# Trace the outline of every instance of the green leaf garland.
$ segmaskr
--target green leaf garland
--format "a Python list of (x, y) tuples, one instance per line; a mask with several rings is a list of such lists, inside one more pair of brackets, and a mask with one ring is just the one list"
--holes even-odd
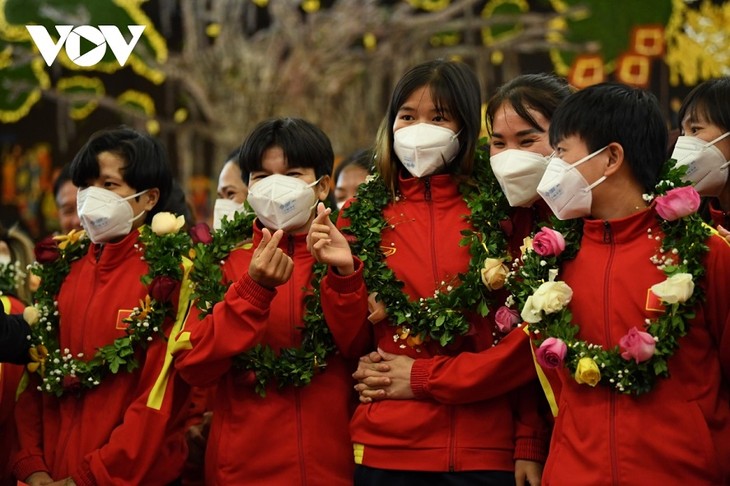
[[(323, 264), (314, 264), (311, 286), (305, 298), (304, 325), (301, 329), (303, 339), (299, 348), (282, 348), (278, 354), (269, 346), (260, 344), (234, 358), (234, 366), (239, 369), (254, 371), (256, 378), (255, 390), (260, 396), (265, 397), (267, 385), (275, 381), (280, 388), (289, 385), (300, 387), (308, 385), (316, 374), (326, 366), (326, 360), (336, 349), (322, 310), (320, 295), (320, 286), (322, 278), (326, 275), (327, 266)], [(227, 285), (223, 284), (223, 276), (219, 265), (242, 240), (250, 238), (255, 214), (251, 213), (237, 213), (231, 221), (224, 219), (221, 229), (212, 233), (212, 244), (197, 243), (194, 247), (193, 267), (190, 277), (195, 286), (195, 293), (198, 297), (197, 305), (203, 316), (211, 313), (214, 304), (223, 300)]]
[(391, 325), (397, 328), (395, 335), (416, 337), (408, 343), (415, 346), (427, 340), (438, 342), (440, 346), (446, 346), (467, 333), (470, 325), (465, 311), (477, 311), (482, 317), (488, 314), (493, 297), (481, 280), (480, 271), (486, 258), (498, 258), (508, 261), (507, 241), (499, 223), (509, 218), (509, 206), (489, 166), (488, 149), (482, 140), (482, 145), (477, 152), (473, 180), (462, 183), (460, 189), (470, 211), (466, 216), (473, 229), (464, 230), (461, 244), (468, 246), (471, 257), (467, 272), (459, 274), (454, 282), (442, 282), (441, 288), (435, 289), (434, 296), (413, 301), (402, 290), (403, 285), (386, 263), (381, 250), (381, 232), (390, 226), (383, 216), (384, 207), (394, 202), (391, 193), (378, 175), (372, 176), (367, 184), (361, 185), (353, 202), (344, 212), (344, 216), (350, 220), (350, 226), (342, 229), (354, 236), (353, 251), (364, 263), (364, 278), (368, 289), (377, 289), (378, 299), (385, 304)]

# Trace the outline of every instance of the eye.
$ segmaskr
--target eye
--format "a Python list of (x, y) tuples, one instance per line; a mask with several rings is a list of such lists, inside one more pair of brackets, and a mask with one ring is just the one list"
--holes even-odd
[(437, 115), (431, 120), (438, 123), (440, 123), (448, 121), (443, 115)]
[(502, 141), (493, 141), (491, 144), (492, 147), (497, 148), (503, 148), (505, 147), (505, 143)]
[(537, 140), (533, 138), (529, 138), (531, 139), (524, 139), (520, 141), (520, 146), (523, 147), (529, 147), (533, 145)]
[(398, 116), (399, 119), (405, 121), (413, 121), (414, 119), (412, 115), (408, 114), (403, 114)]

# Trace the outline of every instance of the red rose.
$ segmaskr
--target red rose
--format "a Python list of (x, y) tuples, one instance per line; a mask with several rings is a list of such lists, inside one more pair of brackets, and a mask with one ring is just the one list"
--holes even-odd
[(80, 379), (76, 376), (67, 375), (63, 377), (62, 384), (64, 391), (75, 391), (81, 389), (81, 384)]
[(155, 277), (150, 284), (148, 290), (150, 297), (161, 303), (171, 302), (178, 290), (180, 282), (170, 277), (164, 275)]
[(213, 239), (211, 234), (210, 229), (207, 223), (202, 222), (195, 225), (188, 231), (194, 244), (201, 243), (205, 245), (212, 243)]
[(37, 243), (34, 249), (35, 257), (38, 262), (42, 264), (52, 263), (60, 257), (60, 251), (57, 243), (51, 235)]

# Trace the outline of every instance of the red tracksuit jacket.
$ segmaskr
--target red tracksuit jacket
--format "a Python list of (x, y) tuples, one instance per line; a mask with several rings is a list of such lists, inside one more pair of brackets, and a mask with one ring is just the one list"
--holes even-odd
[[(280, 246), (294, 260), (294, 271), (289, 281), (273, 290), (260, 286), (249, 277), (248, 268), (255, 249), (261, 240), (261, 230), (255, 224), (253, 245), (233, 251), (223, 266), (225, 279), (233, 282), (223, 301), (215, 305), (212, 314), (185, 329), (178, 339), (178, 346), (187, 348), (176, 354), (176, 365), (189, 384), (203, 386), (218, 383), (205, 462), (207, 484), (306, 485), (347, 485), (352, 483), (353, 468), (348, 425), (355, 398), (351, 375), (355, 364), (337, 355), (330, 356), (325, 370), (304, 387), (269, 385), (263, 398), (254, 391), (254, 372), (232, 369), (232, 357), (262, 342), (276, 349), (300, 346), (305, 289), (310, 287), (314, 260), (306, 247), (305, 235), (285, 235)], [(344, 296), (344, 302), (366, 312), (367, 297), (360, 270), (349, 277), (333, 276)], [(342, 317), (342, 309), (331, 306), (325, 316), (330, 327), (350, 325)]]
[[(138, 352), (139, 368), (130, 373), (124, 371), (106, 376), (100, 385), (79, 395), (70, 392), (59, 398), (36, 390), (40, 381), (35, 374), (19, 399), (15, 412), (21, 448), (14, 461), (14, 474), (23, 479), (37, 471), (47, 471), (55, 481), (71, 476), (78, 485), (165, 485), (179, 477), (187, 454), (184, 436), (184, 425), (189, 388), (170, 366), (162, 367), (170, 358), (167, 341), (158, 338), (151, 343), (145, 352)], [(119, 242), (102, 245), (91, 244), (88, 253), (73, 264), (57, 298), (60, 317), (60, 347), (69, 349), (74, 356), (80, 353), (92, 357), (97, 349), (124, 335), (122, 319), (148, 294), (139, 278), (149, 271), (137, 247), (139, 232), (135, 230)], [(159, 378), (164, 379), (159, 402), (149, 395), (151, 390)]]
[[(7, 363), (0, 363), (0, 439), (0, 486), (14, 486), (17, 482), (13, 476), (11, 457), (17, 450), (18, 445), (14, 411), (17, 388), (24, 370), (24, 366)], [(14, 296), (3, 295), (0, 298), (0, 305), (4, 305), (6, 314), (21, 314), (26, 306)]]
[[(548, 433), (536, 410), (539, 396), (530, 389), (521, 388), (515, 392), (498, 394), (480, 401), (457, 392), (436, 399), (388, 400), (357, 406), (350, 428), (357, 462), (374, 468), (429, 471), (514, 470), (514, 458), (544, 461)], [(432, 296), (441, 283), (467, 270), (470, 257), (468, 247), (460, 246), (461, 230), (468, 228), (465, 217), (469, 212), (454, 180), (447, 174), (421, 179), (401, 178), (399, 182), (401, 198), (384, 209), (384, 216), (392, 227), (383, 231), (381, 244), (389, 266), (404, 285), (404, 291), (413, 299)], [(351, 313), (350, 326), (338, 328), (335, 336), (341, 349), (349, 349), (351, 354), (363, 354), (379, 347), (390, 353), (407, 354), (418, 362), (423, 358), (480, 351), (491, 348), (496, 329), (492, 319), (470, 314), (471, 332), (445, 349), (431, 342), (419, 352), (409, 347), (401, 348), (394, 340), (395, 328), (386, 320), (372, 326), (366, 319), (367, 314)], [(536, 375), (525, 340), (516, 334), (510, 341), (526, 357), (523, 361), (530, 375)], [(338, 294), (326, 279), (322, 286), (323, 306), (338, 302)], [(350, 223), (341, 219), (338, 226), (345, 227)], [(502, 379), (508, 382), (511, 378), (507, 373)], [(420, 380), (412, 371), (412, 381)], [(471, 377), (463, 376), (464, 383)]]
[[(699, 305), (688, 334), (679, 341), (679, 348), (669, 362), (670, 378), (658, 380), (653, 390), (638, 397), (621, 394), (605, 386), (578, 385), (563, 367), (550, 377), (561, 382), (557, 396), (559, 409), (543, 479), (544, 485), (715, 485), (730, 484), (730, 297), (730, 246), (718, 236), (712, 236), (707, 242), (710, 248), (706, 258), (707, 274), (702, 284), (706, 293), (706, 301)], [(575, 292), (569, 305), (575, 322), (580, 324), (579, 338), (610, 349), (634, 326), (641, 327), (645, 318), (656, 318), (662, 310), (649, 297), (650, 287), (666, 278), (650, 260), (657, 247), (657, 242), (647, 237), (647, 229), (651, 227), (653, 236), (662, 234), (653, 208), (623, 219), (608, 221), (586, 219), (580, 251), (575, 259), (564, 264), (560, 275)]]

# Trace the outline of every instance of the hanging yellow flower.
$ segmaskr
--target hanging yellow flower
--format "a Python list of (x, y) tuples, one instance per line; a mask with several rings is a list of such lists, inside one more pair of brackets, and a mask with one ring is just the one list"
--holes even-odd
[(27, 364), (27, 369), (32, 373), (36, 372), (40, 367), (40, 373), (42, 377), (45, 372), (45, 365), (48, 355), (48, 350), (44, 345), (40, 344), (30, 348), (29, 353), (31, 360), (31, 362)]

